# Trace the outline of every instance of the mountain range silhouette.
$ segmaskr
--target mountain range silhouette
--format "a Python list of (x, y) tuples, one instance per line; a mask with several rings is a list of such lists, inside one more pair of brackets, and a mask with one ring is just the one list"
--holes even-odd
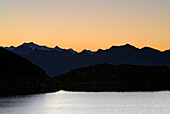
[(77, 68), (79, 68), (93, 65), (97, 64), (106, 63), (116, 65), (126, 64), (135, 65), (140, 65), (151, 66), (149, 65), (156, 66), (165, 66), (170, 67), (170, 50), (162, 51), (164, 52), (149, 47), (145, 47), (141, 49), (137, 48), (136, 47), (129, 44), (124, 45), (120, 46), (112, 46), (111, 48), (104, 50), (100, 49), (95, 52), (89, 51), (91, 50), (86, 50), (86, 49), (79, 53), (75, 51), (72, 49), (63, 49), (57, 46), (55, 48), (51, 48), (46, 46), (41, 46), (32, 42), (28, 43), (24, 43), (21, 45), (17, 47), (12, 46), (10, 47), (3, 47), (6, 49), (25, 58), (30, 60), (33, 63), (45, 70), (48, 75), (53, 76), (61, 74)]

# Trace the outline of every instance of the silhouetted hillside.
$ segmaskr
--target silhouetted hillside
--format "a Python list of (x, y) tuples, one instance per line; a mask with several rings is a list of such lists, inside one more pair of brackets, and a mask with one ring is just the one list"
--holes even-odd
[(10, 47), (5, 49), (7, 49), (30, 60), (30, 61), (44, 69), (48, 75), (52, 76), (61, 74), (69, 71), (75, 69), (79, 68), (93, 65), (97, 64), (106, 63), (116, 65), (126, 64), (137, 65), (147, 65), (147, 66), (151, 65), (158, 66), (163, 65), (169, 67), (170, 67), (170, 51), (168, 50), (162, 52), (158, 50), (147, 47), (145, 47), (141, 49), (139, 49), (129, 44), (124, 45), (120, 46), (112, 46), (111, 48), (104, 50), (99, 49), (99, 50), (95, 52), (91, 52), (90, 50), (83, 50), (82, 52), (78, 53), (71, 49), (62, 49), (57, 46), (55, 48), (51, 48), (44, 46), (40, 46), (31, 42), (32, 43), (25, 43), (18, 47)]
[(37, 66), (32, 64), (31, 62), (17, 55), (2, 48), (0, 48), (0, 95), (10, 95), (25, 94), (42, 93), (47, 92), (51, 92), (58, 91), (59, 89), (58, 85), (56, 83), (53, 79), (46, 75), (45, 71), (44, 71)]
[(105, 64), (101, 64), (99, 65), (89, 66), (89, 67), (77, 69), (58, 76), (54, 77), (58, 82), (60, 86), (63, 90), (72, 91), (155, 91), (166, 90), (170, 90), (170, 70), (168, 67), (162, 66), (147, 66), (127, 65), (115, 65)]

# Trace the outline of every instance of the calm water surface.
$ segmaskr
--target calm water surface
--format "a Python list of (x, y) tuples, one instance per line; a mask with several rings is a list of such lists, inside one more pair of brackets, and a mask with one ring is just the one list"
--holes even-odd
[(66, 92), (60, 91), (60, 92), (44, 94), (32, 95), (23, 96), (5, 97), (6, 98), (1, 97), (0, 100), (0, 114), (170, 114), (170, 92), (156, 92), (152, 93), (150, 92), (142, 93), (144, 92), (130, 93), (126, 93), (106, 92), (96, 93), (90, 92), (92, 93), (80, 92)]

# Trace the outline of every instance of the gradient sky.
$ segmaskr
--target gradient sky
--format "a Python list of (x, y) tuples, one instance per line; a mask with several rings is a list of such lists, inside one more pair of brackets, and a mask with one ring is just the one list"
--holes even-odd
[(85, 48), (87, 49), (96, 50), (99, 48), (105, 49), (110, 47), (113, 45), (119, 45), (129, 43), (136, 46), (140, 48), (146, 46), (150, 46), (157, 49), (162, 50), (170, 49), (170, 0), (0, 0), (0, 45), (5, 46), (12, 46), (10, 45), (18, 46), (24, 42), (28, 42), (32, 41), (39, 44), (48, 46), (53, 47), (57, 45), (63, 48), (72, 48), (78, 51), (80, 51)]

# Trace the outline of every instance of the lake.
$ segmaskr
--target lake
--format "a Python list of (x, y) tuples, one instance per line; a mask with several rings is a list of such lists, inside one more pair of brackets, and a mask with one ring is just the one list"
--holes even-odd
[(121, 93), (115, 92), (100, 92), (96, 93), (92, 92), (71, 92), (59, 91), (61, 92), (43, 94), (31, 95), (18, 96), (8, 97), (1, 97), (0, 100), (0, 114), (170, 114), (170, 92), (133, 92), (127, 93), (119, 92)]

